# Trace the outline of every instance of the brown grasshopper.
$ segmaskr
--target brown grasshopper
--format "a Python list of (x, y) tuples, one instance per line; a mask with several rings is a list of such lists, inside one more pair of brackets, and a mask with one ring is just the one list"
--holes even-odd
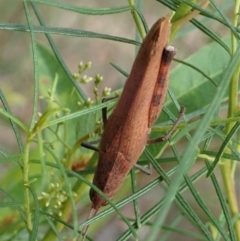
[[(167, 46), (171, 27), (169, 15), (158, 20), (149, 31), (142, 44), (135, 60), (130, 74), (126, 82), (122, 93), (118, 103), (104, 126), (104, 130), (101, 139), (99, 149), (99, 158), (93, 182), (97, 187), (111, 199), (120, 188), (126, 176), (136, 163), (147, 144), (159, 142), (167, 139), (180, 119), (184, 112), (184, 108), (182, 108), (179, 118), (173, 127), (167, 135), (153, 140), (149, 140), (149, 136), (151, 129), (159, 115), (162, 109), (165, 98), (167, 93), (170, 64), (175, 54), (175, 49), (171, 46)], [(107, 201), (91, 188), (90, 195), (92, 203), (92, 211), (96, 210), (94, 216), (102, 206), (107, 205)]]

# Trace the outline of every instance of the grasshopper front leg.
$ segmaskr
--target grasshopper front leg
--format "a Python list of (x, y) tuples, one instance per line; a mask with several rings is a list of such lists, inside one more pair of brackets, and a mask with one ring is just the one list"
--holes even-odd
[[(102, 110), (102, 117), (104, 128), (105, 128), (107, 121), (107, 107), (104, 107)], [(106, 102), (113, 99), (118, 98), (116, 97), (111, 97), (107, 98), (103, 98), (102, 100), (102, 103)]]
[[(96, 141), (88, 142), (83, 142), (82, 141), (81, 146), (91, 150), (99, 152), (99, 148), (96, 147), (92, 144), (99, 143), (99, 140)], [(102, 117), (104, 128), (105, 128), (107, 121), (107, 107), (104, 107), (102, 110)], [(112, 97), (108, 98), (104, 98), (102, 99), (102, 103), (103, 103), (110, 100), (117, 98), (118, 97)]]

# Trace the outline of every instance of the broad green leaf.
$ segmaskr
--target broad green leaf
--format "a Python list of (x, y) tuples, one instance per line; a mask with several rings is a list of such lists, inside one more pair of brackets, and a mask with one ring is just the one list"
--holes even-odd
[[(212, 82), (211, 82), (201, 74), (195, 70), (189, 67), (182, 64), (180, 64), (171, 71), (170, 80), (170, 87), (176, 98), (181, 106), (185, 106), (187, 110), (187, 114), (203, 108), (207, 106), (211, 101), (215, 95), (217, 89)], [(222, 71), (226, 66), (230, 59), (229, 54), (218, 44), (214, 42), (204, 47), (186, 59), (185, 61), (195, 66), (206, 74), (218, 84), (221, 79)], [(166, 102), (166, 107), (172, 110), (175, 109), (169, 98)], [(224, 41), (229, 43), (229, 40)]]

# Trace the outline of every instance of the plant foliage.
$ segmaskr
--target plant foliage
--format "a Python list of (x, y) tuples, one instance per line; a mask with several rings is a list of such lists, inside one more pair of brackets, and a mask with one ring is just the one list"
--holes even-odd
[[(120, 6), (98, 7), (88, 7), (61, 1), (39, 0), (23, 0), (21, 5), (16, 5), (16, 9), (22, 9), (26, 20), (15, 23), (7, 20), (0, 22), (1, 34), (19, 32), (30, 37), (31, 61), (33, 68), (31, 87), (26, 87), (33, 92), (26, 98), (31, 108), (26, 112), (27, 118), (20, 118), (11, 102), (11, 92), (3, 84), (0, 90), (1, 106), (0, 110), (2, 130), (9, 129), (13, 135), (17, 148), (0, 147), (1, 180), (0, 189), (1, 197), (0, 240), (77, 240), (81, 231), (91, 223), (87, 240), (98, 240), (98, 232), (105, 227), (108, 233), (108, 220), (117, 216), (125, 224), (125, 230), (110, 240), (172, 240), (178, 238), (184, 240), (212, 240), (240, 241), (239, 197), (237, 193), (239, 173), (239, 130), (240, 113), (238, 104), (240, 56), (238, 18), (239, 2), (228, 1), (221, 5), (213, 0), (206, 1), (182, 0), (158, 0), (159, 9), (164, 5), (173, 14), (171, 41), (179, 41), (193, 31), (205, 35), (209, 42), (184, 59), (175, 59), (176, 65), (171, 71), (168, 95), (163, 111), (152, 131), (151, 136), (158, 136), (168, 131), (177, 117), (180, 106), (185, 106), (187, 110), (183, 120), (178, 126), (175, 132), (167, 142), (147, 147), (139, 161), (140, 165), (152, 164), (155, 173), (150, 181), (138, 188), (138, 176), (146, 175), (132, 170), (116, 198), (121, 201), (110, 200), (96, 187), (91, 183), (97, 160), (97, 154), (80, 146), (81, 142), (94, 141), (100, 139), (103, 128), (101, 117), (101, 109), (108, 106), (109, 114), (117, 103), (117, 99), (102, 103), (101, 98), (108, 96), (119, 96), (121, 90), (112, 91), (108, 88), (100, 89), (104, 82), (100, 74), (90, 77), (85, 74), (92, 67), (90, 62), (79, 63), (77, 73), (72, 74), (54, 37), (63, 35), (67, 44), (69, 38), (101, 39), (105, 45), (110, 41), (116, 41), (125, 46), (129, 44), (134, 48), (142, 43), (138, 38), (132, 39), (93, 31), (90, 24), (88, 30), (73, 28), (48, 26), (45, 22), (43, 9), (92, 17), (97, 16), (101, 24), (101, 15), (111, 15), (113, 23), (116, 14), (131, 14), (140, 36), (144, 37), (148, 28), (141, 1), (128, 0), (128, 4)], [(85, 209), (91, 209), (88, 194), (89, 187), (94, 189), (111, 204), (88, 220)], [(93, 83), (94, 100), (90, 99), (83, 85), (89, 82)], [(112, 63), (116, 73), (125, 77), (129, 74), (121, 68), (121, 64)], [(224, 37), (212, 28), (216, 23), (227, 33)], [(144, 209), (140, 201), (152, 196), (153, 200)], [(129, 202), (134, 215), (130, 216), (123, 211)], [(48, 41), (43, 44), (41, 40), (43, 36)], [(183, 45), (179, 52), (189, 47)], [(2, 68), (4, 72), (8, 63), (4, 64)], [(205, 188), (199, 189), (203, 182)], [(168, 149), (167, 155), (162, 154)], [(8, 86), (14, 85), (9, 81)], [(222, 112), (228, 113), (223, 117)], [(1, 139), (7, 137), (2, 134)], [(184, 26), (190, 21), (188, 27)]]

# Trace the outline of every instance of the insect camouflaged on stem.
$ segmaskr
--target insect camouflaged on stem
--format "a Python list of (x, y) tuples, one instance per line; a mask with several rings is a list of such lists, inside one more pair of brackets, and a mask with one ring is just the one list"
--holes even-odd
[[(105, 126), (101, 139), (99, 149), (99, 158), (93, 182), (99, 189), (111, 199), (120, 188), (126, 176), (136, 163), (139, 157), (148, 143), (155, 143), (163, 140), (166, 138), (158, 138), (154, 140), (148, 140), (151, 129), (159, 115), (162, 109), (165, 98), (167, 93), (170, 64), (175, 54), (175, 49), (171, 46), (167, 46), (171, 27), (169, 15), (158, 20), (149, 31), (142, 44), (135, 60), (130, 74), (127, 80), (118, 103), (109, 118)], [(92, 203), (91, 215), (95, 209), (94, 216), (102, 206), (107, 205), (106, 200), (91, 188), (90, 195)], [(86, 236), (87, 227), (84, 233)], [(184, 111), (182, 108), (181, 116)]]

